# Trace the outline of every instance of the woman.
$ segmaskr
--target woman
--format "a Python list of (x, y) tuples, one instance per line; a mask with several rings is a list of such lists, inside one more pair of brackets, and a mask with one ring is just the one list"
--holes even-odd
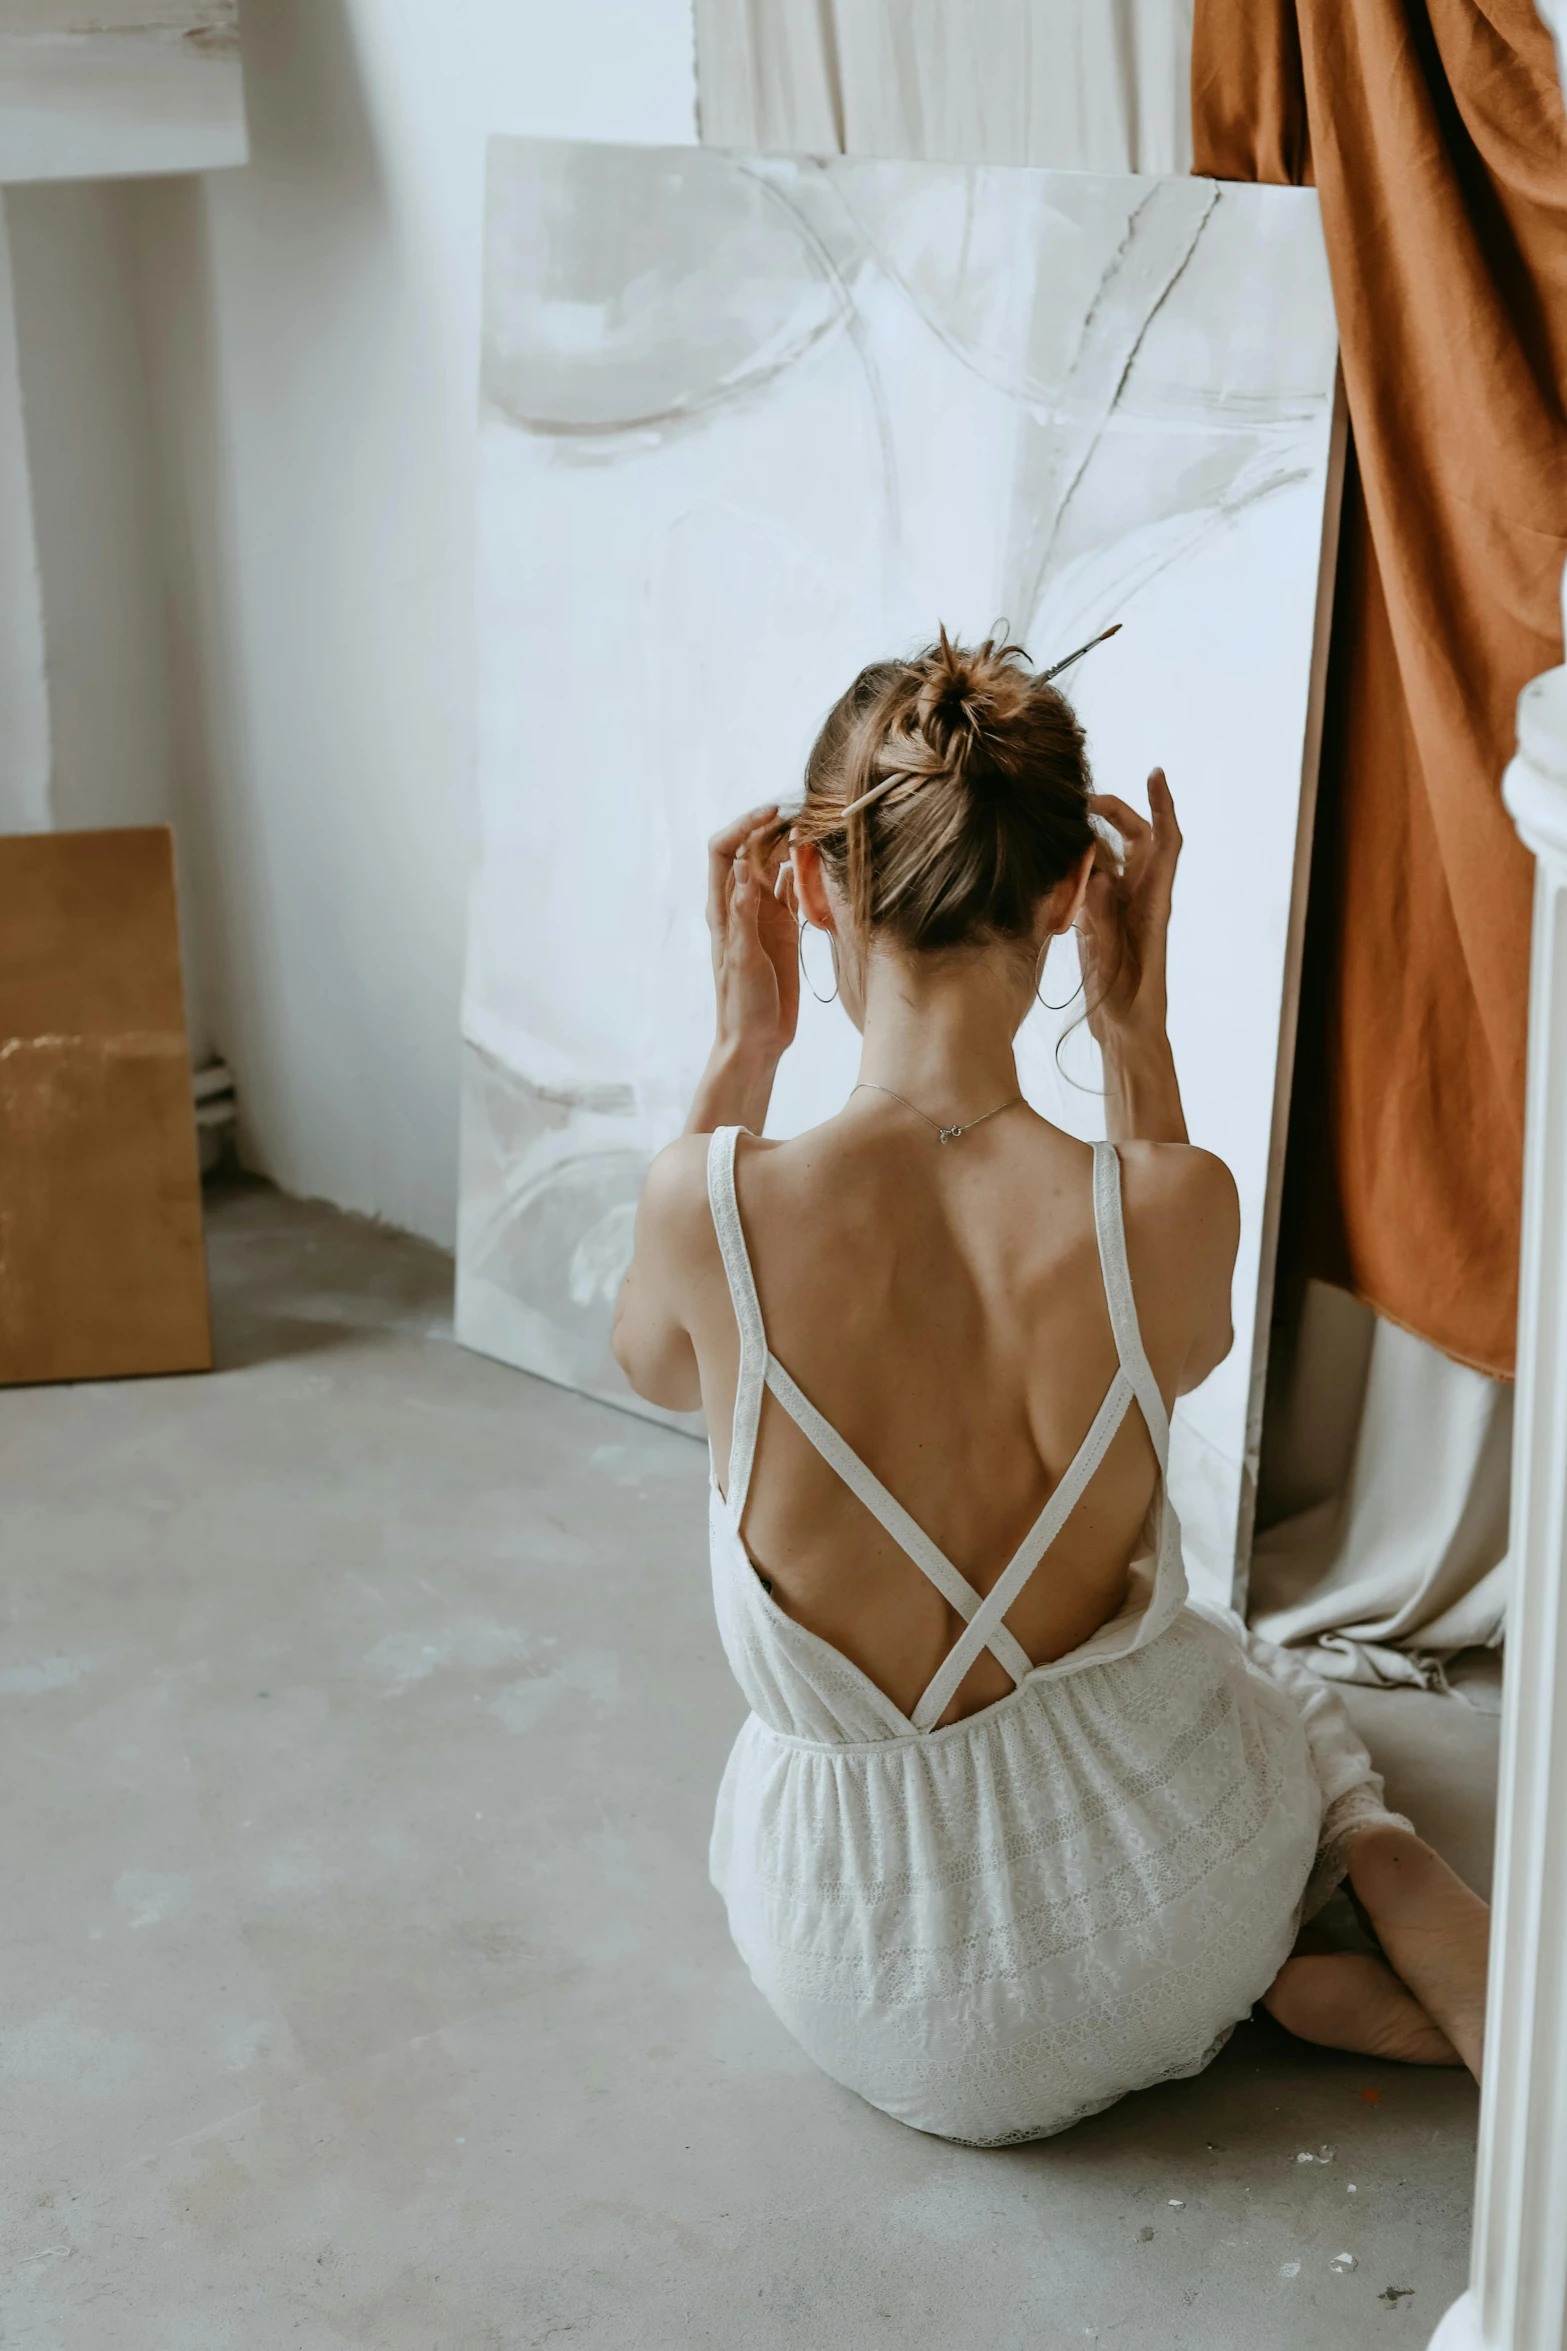
[[(712, 843), (710, 896), (718, 1033), (685, 1133), (651, 1169), (616, 1324), (616, 1354), (637, 1392), (664, 1407), (705, 1409), (714, 1462), (710, 1547), (724, 1648), (751, 1707), (721, 1786), (711, 1860), (737, 1945), (774, 2010), (827, 2072), (910, 2125), (973, 2144), (1055, 2133), (1132, 2089), (1201, 2069), (1259, 1997), (1290, 2031), (1336, 2048), (1478, 2069), (1484, 2005), (1486, 1907), (1392, 1814), (1337, 1696), (1220, 1614), (1190, 1607), (1164, 1475), (1170, 1408), (1226, 1355), (1239, 1213), (1228, 1170), (1188, 1142), (1165, 1022), (1165, 936), (1180, 839), (1163, 773), (1150, 777), (1151, 824), (1091, 787), (1082, 734), (1068, 705), (1011, 647), (954, 648), (944, 637), (920, 657), (866, 669), (826, 720), (786, 842), (774, 809), (755, 810)], [(1105, 1075), (1108, 1144), (1083, 1145), (1021, 1102), (1012, 1048), (1050, 939), (1075, 926)], [(860, 1082), (838, 1115), (790, 1142), (760, 1141), (776, 1064), (794, 1036), (799, 981), (792, 904), (831, 941), (843, 1004), (863, 1036)], [(1299, 1927), (1346, 1874), (1384, 1953), (1290, 1955)], [(1102, 848), (1095, 818), (1120, 835), (1120, 858)]]

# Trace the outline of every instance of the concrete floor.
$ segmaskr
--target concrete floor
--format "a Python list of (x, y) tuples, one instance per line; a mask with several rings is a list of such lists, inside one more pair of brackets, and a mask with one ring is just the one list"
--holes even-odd
[[(9, 1393), (0, 1404), (5, 1615), (0, 1674), (10, 1877), (0, 1912), (5, 2036), (0, 2340), (12, 2351), (474, 2351), (569, 2342), (574, 2351), (1116, 2345), (1121, 2351), (1422, 2344), (1464, 2278), (1476, 2096), (1467, 2078), (1310, 2053), (1266, 2023), (1245, 2027), (1204, 2077), (1131, 2100), (1052, 2143), (997, 2153), (963, 2151), (903, 2130), (815, 2073), (767, 2012), (733, 1955), (704, 1867), (712, 1792), (741, 1711), (712, 1630), (706, 1585), (703, 1456), (688, 1442), (470, 1356), (449, 1342), (450, 1263), (416, 1242), (239, 1184), (209, 1202), (219, 1369), (212, 1377)], [(1370, 1699), (1364, 1714), (1400, 1801), (1475, 1875), (1484, 1867), (1496, 1724), (1458, 1702), (1399, 1692)]]

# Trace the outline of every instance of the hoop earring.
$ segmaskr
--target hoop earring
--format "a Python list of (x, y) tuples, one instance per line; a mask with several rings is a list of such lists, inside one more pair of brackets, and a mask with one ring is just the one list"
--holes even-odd
[(1080, 971), (1078, 984), (1061, 1004), (1054, 1004), (1040, 996), (1040, 986), (1052, 941), (1047, 941), (1036, 972), (1035, 997), (1041, 1008), (1052, 1014), (1067, 1011), (1078, 995), (1084, 993), (1084, 981)]
[(824, 996), (815, 987), (807, 968), (803, 943), (807, 928), (815, 928), (802, 918), (798, 921), (798, 936), (799, 958), (802, 976), (811, 993), (819, 1003), (828, 1004), (837, 998), (839, 985), (835, 951), (833, 950), (829, 933), (829, 949), (834, 971), (834, 983), (831, 993)]

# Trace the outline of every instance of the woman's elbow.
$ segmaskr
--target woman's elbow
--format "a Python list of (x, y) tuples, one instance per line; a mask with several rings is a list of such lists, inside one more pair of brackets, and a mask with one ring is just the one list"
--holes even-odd
[(695, 1352), (687, 1333), (679, 1327), (652, 1334), (640, 1326), (636, 1314), (625, 1306), (624, 1295), (611, 1331), (611, 1352), (632, 1391), (641, 1399), (667, 1411), (687, 1411), (701, 1408), (701, 1389)]
[(1225, 1360), (1232, 1350), (1234, 1342), (1233, 1326), (1227, 1319), (1223, 1326), (1210, 1333), (1190, 1351), (1179, 1388), (1180, 1393), (1189, 1394), (1203, 1383)]
[(617, 1366), (630, 1384), (636, 1389), (633, 1352), (627, 1341), (621, 1308), (618, 1303), (612, 1325), (610, 1345), (612, 1356)]
[(645, 1396), (643, 1365), (646, 1351), (638, 1342), (637, 1317), (628, 1308), (629, 1281), (620, 1292), (613, 1319), (610, 1342), (613, 1359), (635, 1393)]

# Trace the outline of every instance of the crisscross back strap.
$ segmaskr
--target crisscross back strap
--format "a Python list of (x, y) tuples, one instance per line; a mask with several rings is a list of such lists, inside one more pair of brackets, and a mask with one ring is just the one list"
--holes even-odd
[[(926, 1731), (937, 1724), (984, 1646), (996, 1649), (996, 1634), (1006, 1630), (1001, 1621), (1042, 1561), (1099, 1466), (1133, 1399), (1132, 1385), (1124, 1370), (1118, 1370), (1085, 1438), (1030, 1531), (938, 1669), (910, 1718), (916, 1730)], [(1034, 1670), (1023, 1651), (1027, 1671)]]
[[(984, 1600), (803, 1393), (788, 1372), (769, 1351), (766, 1360), (766, 1384), (811, 1443), (891, 1537), (903, 1549), (971, 1629), (987, 1608)], [(1015, 1682), (1032, 1670), (1032, 1660), (998, 1618), (974, 1642), (973, 1655), (988, 1645)]]
[(1162, 1488), (1169, 1443), (1169, 1418), (1143, 1346), (1126, 1255), (1118, 1152), (1109, 1142), (1094, 1145), (1094, 1214), (1102, 1274), (1119, 1367), (1087, 1435), (1029, 1533), (989, 1593), (981, 1596), (804, 1394), (770, 1351), (738, 1207), (734, 1168), (739, 1128), (716, 1130), (707, 1153), (709, 1199), (738, 1328), (740, 1352), (727, 1484), (727, 1507), (736, 1531), (743, 1517), (753, 1465), (763, 1392), (769, 1388), (819, 1454), (962, 1618), (965, 1626), (909, 1718), (921, 1733), (937, 1725), (981, 1651), (988, 1648), (1015, 1683), (1033, 1672), (1032, 1660), (1002, 1621), (1057, 1536), (1103, 1459), (1134, 1397), (1140, 1408), (1158, 1459)]
[(725, 1498), (733, 1525), (738, 1529), (745, 1507), (754, 1456), (767, 1362), (767, 1350), (762, 1314), (739, 1215), (735, 1183), (735, 1158), (739, 1127), (717, 1128), (710, 1140), (707, 1168), (709, 1202), (736, 1318), (740, 1345), (739, 1363)]
[(1136, 1397), (1157, 1456), (1162, 1480), (1168, 1464), (1169, 1422), (1164, 1402), (1144, 1350), (1126, 1254), (1119, 1155), (1113, 1142), (1099, 1142), (1094, 1145), (1094, 1212), (1103, 1282), (1120, 1365)]
[[(738, 1207), (734, 1166), (740, 1129), (731, 1127), (715, 1131), (707, 1154), (709, 1199), (739, 1332), (740, 1360), (725, 1501), (737, 1532), (744, 1512), (754, 1458), (764, 1385), (772, 1391), (814, 1447), (967, 1624), (981, 1607), (981, 1597), (810, 1401), (767, 1347), (763, 1318)], [(996, 1626), (988, 1644), (1008, 1675), (1018, 1681), (1033, 1669), (1026, 1652), (1004, 1626)]]
[(1143, 1345), (1126, 1254), (1118, 1151), (1111, 1142), (1094, 1145), (1094, 1212), (1102, 1275), (1119, 1367), (1091, 1428), (1027, 1537), (970, 1620), (922, 1696), (911, 1718), (916, 1730), (926, 1731), (937, 1725), (984, 1645), (994, 1646), (994, 1633), (1053, 1543), (1100, 1464), (1135, 1395), (1156, 1452), (1162, 1483), (1168, 1460), (1169, 1419)]

